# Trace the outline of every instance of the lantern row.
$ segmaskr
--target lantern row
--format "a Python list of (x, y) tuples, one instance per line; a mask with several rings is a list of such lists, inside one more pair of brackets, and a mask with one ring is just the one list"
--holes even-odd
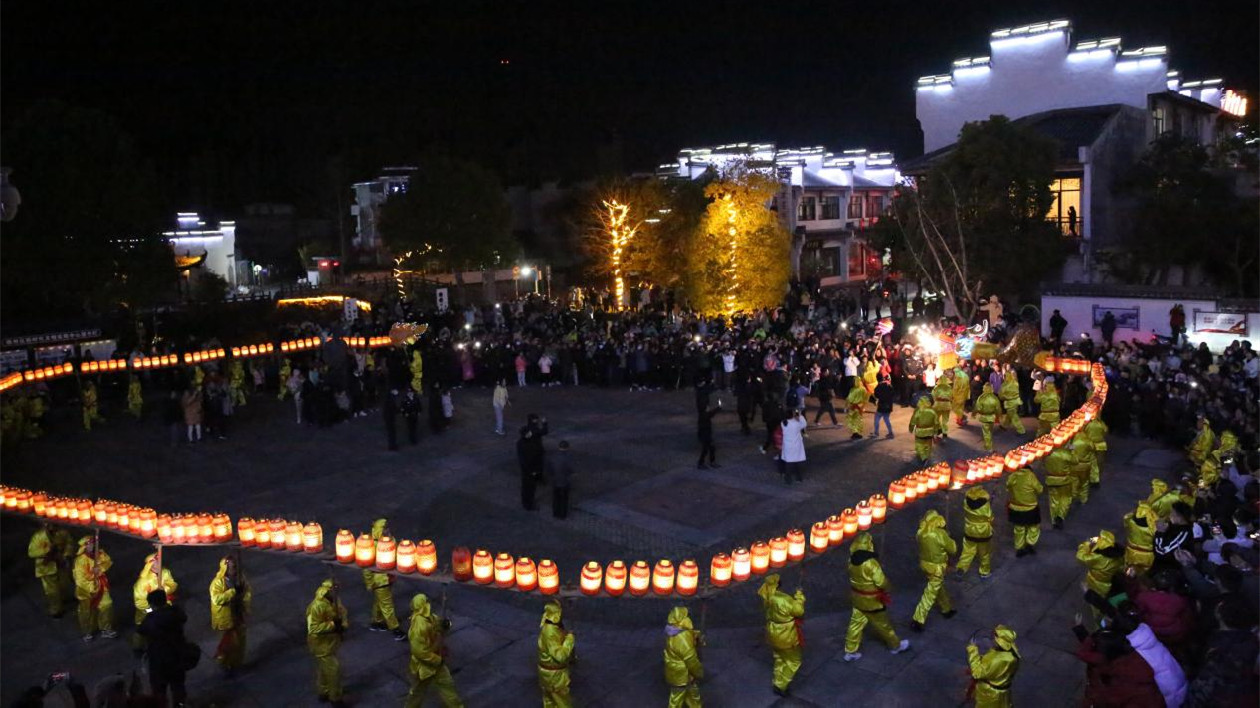
[(232, 541), (231, 520), (226, 513), (204, 514), (158, 514), (154, 509), (106, 500), (93, 501), (85, 498), (61, 497), (0, 485), (0, 504), (6, 511), (29, 515), (50, 520), (113, 531), (146, 539), (156, 539), (165, 544), (192, 544), (225, 543)]
[[(708, 587), (721, 588), (805, 559), (809, 550), (818, 555), (885, 521), (890, 508), (898, 510), (931, 494), (1000, 478), (1005, 471), (1018, 469), (1068, 443), (1090, 421), (1100, 414), (1109, 389), (1101, 366), (1079, 360), (1051, 359), (1046, 361), (1061, 372), (1089, 371), (1094, 389), (1088, 401), (1044, 435), (1009, 452), (953, 462), (941, 462), (890, 483), (887, 496), (878, 493), (811, 526), (808, 536), (801, 528), (711, 557)], [(231, 521), (226, 514), (169, 515), (114, 502), (50, 497), (43, 493), (0, 486), (0, 506), (10, 511), (112, 529), (168, 543), (225, 543), (232, 539)], [(582, 566), (578, 587), (585, 596), (693, 596), (701, 589), (699, 566), (692, 558), (676, 564), (664, 558), (651, 565), (642, 559), (629, 564), (617, 559), (605, 566), (591, 560)], [(454, 581), (552, 595), (560, 592), (559, 569), (553, 561), (533, 559), (460, 546), (452, 549), (451, 568)], [(414, 542), (385, 536), (378, 539), (340, 529), (333, 542), (337, 562), (385, 572), (431, 576), (438, 569), (438, 549), (429, 539)], [(238, 520), (237, 536), (242, 547), (318, 554), (323, 552), (323, 532), (319, 523), (245, 518)]]

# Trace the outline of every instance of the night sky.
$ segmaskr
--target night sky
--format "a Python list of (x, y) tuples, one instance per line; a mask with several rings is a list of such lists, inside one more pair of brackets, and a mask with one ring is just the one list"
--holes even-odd
[(425, 150), (437, 148), (491, 166), (506, 183), (592, 176), (601, 171), (649, 169), (682, 147), (741, 140), (893, 150), (900, 158), (919, 154), (922, 145), (914, 114), (913, 81), (920, 75), (944, 72), (954, 58), (986, 54), (989, 30), (1057, 18), (1073, 20), (1075, 40), (1121, 35), (1127, 47), (1166, 44), (1185, 78), (1219, 77), (1256, 98), (1260, 13), (1254, 0), (1184, 2), (1092, 0), (1064, 2), (656, 2), (490, 3), (278, 2), (56, 3), (39, 0), (9, 0), (0, 11), (0, 121), (9, 126), (34, 99), (53, 98), (114, 114), (180, 198), (191, 203), (208, 188), (221, 208), (251, 201), (302, 201), (334, 156), (353, 177), (369, 176), (379, 165), (413, 161)]

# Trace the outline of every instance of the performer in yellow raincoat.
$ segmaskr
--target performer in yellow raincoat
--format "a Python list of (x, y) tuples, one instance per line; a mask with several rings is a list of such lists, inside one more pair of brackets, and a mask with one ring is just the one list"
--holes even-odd
[(961, 365), (953, 370), (951, 401), (951, 409), (956, 424), (960, 427), (965, 427), (967, 424), (965, 407), (971, 395), (969, 375)]
[(209, 587), (211, 629), (223, 632), (215, 654), (215, 659), (223, 669), (231, 673), (243, 665), (246, 652), (246, 620), (252, 606), (252, 590), (233, 557), (225, 556), (220, 560), (219, 568)]
[(868, 359), (862, 367), (860, 384), (866, 392), (868, 397), (873, 396), (874, 390), (878, 384), (878, 377), (879, 367), (873, 359)]
[(869, 395), (864, 387), (860, 383), (855, 376), (852, 387), (846, 398), (847, 405), (846, 423), (854, 439), (861, 438), (863, 430), (863, 419), (864, 407), (869, 399)]
[(142, 418), (143, 404), (143, 398), (141, 384), (139, 378), (134, 374), (130, 376), (127, 399), (129, 413), (138, 420)]
[(1074, 499), (1081, 504), (1088, 503), (1091, 484), (1090, 479), (1092, 473), (1096, 468), (1097, 463), (1094, 445), (1085, 432), (1081, 431), (1072, 438), (1070, 445), (1072, 460), (1071, 468), (1073, 480)]
[[(159, 589), (165, 590), (169, 602), (174, 602), (178, 586), (168, 566), (160, 560), (157, 553), (147, 555), (142, 569), (133, 586), (133, 603), (135, 608), (134, 623), (138, 627), (150, 609), (147, 597), (150, 592)], [(138, 652), (142, 651), (147, 644), (144, 638), (137, 632), (131, 636), (132, 648)], [(158, 570), (160, 564), (160, 576)]]
[(1040, 515), (1039, 496), (1044, 488), (1030, 467), (1021, 467), (1007, 476), (1006, 485), (1008, 496), (1008, 520), (1012, 526), (1014, 543), (1017, 557), (1036, 553), (1036, 546), (1040, 537)]
[(886, 611), (892, 599), (889, 595), (890, 585), (874, 550), (874, 543), (870, 533), (863, 531), (853, 540), (848, 568), (850, 581), (852, 612), (845, 639), (845, 661), (854, 661), (861, 658), (860, 648), (864, 629), (869, 624), (893, 654), (905, 652), (910, 646), (909, 640), (900, 640), (892, 626)]
[(1045, 382), (1040, 392), (1034, 397), (1034, 401), (1039, 407), (1037, 436), (1041, 436), (1049, 433), (1053, 427), (1060, 422), (1060, 400), (1053, 382)]
[(239, 359), (233, 359), (229, 367), (229, 392), (234, 406), (244, 406), (247, 402), (245, 391), (245, 372), (243, 362)]
[(1100, 472), (1108, 446), (1105, 438), (1110, 428), (1098, 417), (1094, 417), (1083, 428), (1084, 433), (1094, 448), (1094, 460), (1090, 471), (1089, 480), (1091, 486), (1096, 487), (1101, 483)]
[(963, 507), (964, 517), (964, 533), (962, 545), (957, 565), (957, 571), (961, 577), (969, 569), (973, 560), (978, 556), (979, 560), (979, 574), (982, 579), (989, 578), (991, 571), (991, 542), (993, 531), (993, 512), (989, 495), (983, 486), (976, 485), (969, 488), (964, 497)]
[[(400, 623), (397, 618), (392, 593), (393, 578), (389, 574), (370, 570), (363, 570), (364, 585), (371, 595), (371, 623), (369, 627), (370, 631), (391, 631), (397, 641), (406, 640), (406, 635), (400, 628)], [(378, 517), (371, 528), (371, 538), (378, 541), (384, 536), (389, 535), (387, 531), (387, 519)]]
[(1070, 451), (1065, 447), (1056, 447), (1045, 459), (1045, 485), (1048, 489), (1052, 527), (1060, 529), (1070, 510), (1075, 490), (1075, 477), (1073, 473), (1074, 460)]
[(287, 357), (282, 360), (279, 371), (279, 390), (277, 395), (277, 399), (282, 401), (291, 394), (288, 387), (288, 383), (292, 373), (292, 364)]
[(973, 685), (968, 697), (974, 696), (976, 708), (1010, 708), (1012, 704), (1010, 690), (1021, 661), (1021, 657), (1015, 644), (1016, 632), (1003, 625), (998, 625), (993, 632), (994, 647), (981, 655), (978, 648), (974, 642), (969, 642), (966, 649), (969, 667)]
[(780, 577), (776, 572), (767, 576), (758, 591), (765, 616), (765, 638), (773, 652), (773, 691), (779, 695), (786, 695), (790, 684), (801, 665), (801, 648), (803, 644), (800, 628), (805, 610), (805, 595), (799, 587), (792, 596), (779, 590)]
[(104, 418), (99, 413), (97, 388), (94, 383), (90, 381), (84, 385), (82, 392), (82, 415), (83, 425), (86, 430), (90, 431), (94, 422), (104, 422)]
[(1001, 410), (1001, 404), (999, 399), (994, 393), (990, 384), (985, 383), (982, 388), (982, 392), (973, 407), (981, 425), (983, 448), (987, 451), (992, 451), (993, 447), (992, 432), (994, 424), (997, 420)]
[(1199, 415), (1197, 419), (1197, 434), (1187, 448), (1188, 454), (1196, 469), (1198, 469), (1212, 450), (1215, 443), (1215, 434), (1205, 416)]
[(423, 386), (423, 360), (420, 351), (414, 351), (411, 358), (410, 369), (412, 375), (411, 384), (412, 389), (418, 394), (423, 395), (424, 391)]
[[(1124, 568), (1124, 549), (1115, 545), (1115, 539), (1112, 532), (1104, 530), (1095, 537), (1082, 542), (1078, 547), (1076, 558), (1086, 569), (1085, 585), (1089, 591), (1104, 599), (1109, 596), (1113, 580)], [(1100, 615), (1097, 609), (1091, 602), (1091, 608), (1096, 618)]]
[(921, 520), (916, 536), (919, 549), (920, 567), (926, 579), (926, 584), (912, 617), (911, 626), (915, 631), (922, 631), (929, 613), (934, 606), (938, 607), (945, 618), (952, 618), (956, 613), (945, 585), (945, 575), (948, 568), (949, 557), (957, 553), (957, 543), (948, 535), (944, 518), (934, 510), (928, 510)]
[(433, 615), (428, 597), (419, 592), (412, 598), (409, 630), (407, 634), (410, 648), (409, 670), (411, 679), (411, 685), (404, 708), (421, 708), (425, 696), (430, 686), (434, 687), (442, 704), (448, 708), (457, 708), (464, 705), (457, 692), (450, 670), (446, 663), (446, 653), (443, 645), (445, 632), (449, 629), (449, 621)]
[(943, 437), (948, 437), (949, 417), (952, 410), (952, 398), (953, 394), (952, 371), (944, 371), (931, 393), (933, 401), (932, 406), (937, 418), (937, 434)]
[(1138, 502), (1136, 509), (1124, 516), (1124, 525), (1126, 537), (1125, 564), (1136, 568), (1139, 573), (1144, 572), (1152, 566), (1154, 561), (1153, 540), (1156, 530), (1157, 516), (1146, 502)]
[(1238, 447), (1237, 436), (1230, 430), (1226, 430), (1221, 434), (1219, 448), (1207, 454), (1199, 468), (1199, 476), (1198, 485), (1202, 488), (1207, 488), (1212, 486), (1220, 479), (1220, 475), (1227, 460), (1231, 459), (1237, 453)]
[(564, 629), (562, 621), (562, 609), (560, 603), (553, 600), (545, 606), (538, 640), (537, 665), (538, 677), (544, 708), (569, 708), (572, 704), (570, 693), (570, 666), (576, 660), (575, 651), (575, 635)]
[(108, 579), (106, 574), (112, 566), (112, 560), (103, 548), (98, 547), (95, 536), (89, 535), (80, 539), (73, 569), (75, 596), (78, 601), (78, 618), (84, 641), (91, 641), (98, 631), (105, 638), (114, 638), (118, 636), (113, 629), (113, 611)]
[(999, 391), (999, 395), (1005, 415), (1004, 425), (1014, 430), (1017, 434), (1022, 435), (1026, 432), (1019, 414), (1019, 408), (1021, 401), (1018, 382), (1014, 370), (1008, 369), (1004, 375), (1002, 384)]
[(1152, 479), (1151, 484), (1151, 494), (1147, 497), (1146, 501), (1159, 520), (1167, 519), (1171, 511), (1173, 504), (1181, 500), (1175, 489), (1171, 489), (1166, 482), (1160, 479)]
[(697, 648), (703, 640), (699, 632), (695, 630), (686, 607), (679, 606), (672, 609), (667, 618), (665, 647), (663, 652), (665, 681), (670, 688), (669, 708), (700, 708), (702, 704), (698, 682), (704, 679), (704, 672)]
[(348, 612), (337, 596), (333, 580), (327, 579), (321, 583), (306, 611), (306, 628), (308, 649), (315, 660), (316, 674), (315, 685), (320, 702), (331, 701), (333, 706), (344, 706), (340, 667), (337, 655), (344, 633), (348, 628)]
[(921, 462), (927, 461), (930, 457), (935, 437), (937, 433), (938, 416), (931, 407), (928, 396), (924, 396), (919, 399), (915, 411), (910, 420), (909, 428), (915, 439), (915, 451), (917, 459)]
[(68, 589), (66, 568), (70, 565), (73, 540), (65, 529), (45, 523), (33, 534), (28, 545), (28, 556), (34, 560), (35, 575), (40, 582), (46, 603), (46, 611), (50, 616), (59, 618), (66, 612), (65, 599)]

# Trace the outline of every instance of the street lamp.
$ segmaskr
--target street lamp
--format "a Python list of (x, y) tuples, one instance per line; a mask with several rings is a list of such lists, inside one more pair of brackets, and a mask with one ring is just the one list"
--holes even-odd
[(538, 270), (531, 266), (527, 265), (521, 267), (520, 271), (521, 275), (528, 277), (534, 274), (534, 290), (535, 294), (539, 294), (539, 277)]

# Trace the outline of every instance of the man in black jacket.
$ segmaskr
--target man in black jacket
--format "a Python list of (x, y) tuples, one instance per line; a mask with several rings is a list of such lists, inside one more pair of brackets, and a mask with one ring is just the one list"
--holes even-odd
[(839, 385), (836, 379), (829, 369), (824, 369), (822, 374), (816, 385), (815, 389), (819, 404), (819, 408), (815, 416), (814, 424), (818, 425), (824, 412), (829, 414), (833, 426), (837, 426), (838, 422), (832, 401), (834, 393)]
[(165, 590), (160, 588), (150, 592), (147, 597), (150, 610), (137, 629), (138, 633), (146, 639), (151, 693), (165, 705), (169, 688), (171, 705), (181, 706), (186, 698), (185, 678), (188, 644), (184, 635), (184, 628), (187, 618), (183, 610), (176, 606), (168, 604)]
[(532, 413), (527, 416), (527, 424), (521, 428), (517, 446), (518, 459), (521, 469), (521, 499), (523, 508), (531, 511), (536, 509), (535, 496), (536, 485), (542, 475), (544, 466), (544, 450), (542, 438), (549, 432), (546, 419)]
[(704, 461), (707, 454), (709, 460), (708, 467), (716, 468), (720, 466), (715, 460), (716, 452), (713, 440), (712, 418), (721, 410), (720, 402), (698, 413), (698, 437), (701, 444), (701, 451), (697, 465), (697, 469), (705, 469), (706, 465)]

